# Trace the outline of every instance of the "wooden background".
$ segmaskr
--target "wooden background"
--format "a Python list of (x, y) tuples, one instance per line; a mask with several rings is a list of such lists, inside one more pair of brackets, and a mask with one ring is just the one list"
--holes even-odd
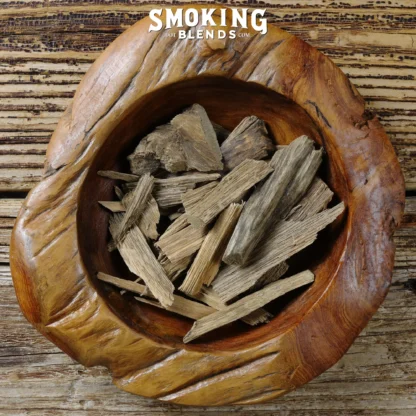
[[(119, 391), (112, 385), (107, 370), (100, 368), (86, 369), (74, 362), (32, 328), (22, 316), (16, 302), (8, 264), (8, 244), (14, 220), (25, 194), (41, 177), (46, 146), (59, 118), (73, 95), (79, 81), (94, 60), (113, 39), (153, 8), (147, 2), (131, 0), (0, 0), (0, 317), (0, 415), (69, 415), (73, 416), (199, 414), (220, 415), (236, 414), (253, 416), (280, 415), (314, 416), (357, 415), (416, 415), (416, 110), (416, 0), (344, 0), (340, 1), (310, 0), (276, 0), (269, 3), (248, 1), (250, 7), (267, 7), (270, 21), (307, 41), (332, 58), (350, 78), (367, 100), (369, 108), (378, 114), (392, 141), (402, 165), (406, 180), (407, 194), (406, 214), (403, 225), (396, 234), (397, 252), (393, 284), (385, 302), (365, 330), (340, 362), (308, 385), (279, 400), (267, 404), (245, 407), (209, 408), (183, 408), (133, 396)], [(235, 6), (243, 3), (228, 2)]]

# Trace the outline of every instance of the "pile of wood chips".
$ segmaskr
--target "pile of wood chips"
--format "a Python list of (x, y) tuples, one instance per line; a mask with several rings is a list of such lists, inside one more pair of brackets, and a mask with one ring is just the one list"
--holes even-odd
[(240, 319), (250, 325), (267, 322), (273, 317), (263, 306), (290, 291), (313, 282), (314, 276), (310, 270), (280, 279), (289, 270), (286, 260), (315, 241), (318, 232), (336, 219), (344, 210), (343, 202), (327, 210), (334, 193), (315, 175), (322, 161), (322, 149), (316, 150), (313, 141), (304, 135), (285, 146), (275, 146), (269, 136), (264, 122), (255, 116), (246, 117), (231, 133), (211, 122), (202, 106), (195, 104), (164, 125), (159, 127), (142, 139), (129, 158), (131, 174), (100, 170), (99, 175), (121, 181), (121, 187), (114, 188), (119, 201), (100, 201), (101, 205), (112, 212), (109, 228), (112, 238), (108, 247), (110, 251), (117, 249), (131, 272), (138, 277), (135, 282), (99, 272), (98, 279), (139, 295), (135, 299), (196, 320), (183, 341), (188, 342), (210, 331)]

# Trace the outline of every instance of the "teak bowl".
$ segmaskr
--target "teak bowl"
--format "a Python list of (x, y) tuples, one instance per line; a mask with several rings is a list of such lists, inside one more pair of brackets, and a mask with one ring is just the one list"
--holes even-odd
[[(29, 193), (17, 220), (11, 242), (11, 267), (18, 300), (27, 319), (42, 333), (73, 358), (86, 366), (103, 365), (109, 368), (117, 387), (136, 394), (187, 405), (217, 405), (256, 403), (280, 396), (311, 380), (334, 364), (346, 351), (384, 299), (391, 280), (394, 255), (393, 232), (400, 220), (404, 204), (404, 182), (395, 152), (377, 118), (365, 111), (363, 99), (333, 62), (303, 41), (273, 26), (263, 36), (249, 28), (250, 37), (237, 37), (220, 46), (203, 40), (181, 40), (172, 36), (178, 29), (148, 33), (150, 21), (146, 18), (137, 23), (112, 43), (90, 69), (79, 86), (72, 103), (62, 117), (48, 147), (44, 180)], [(212, 120), (231, 129), (244, 117), (253, 114), (265, 120), (270, 131), (279, 144), (287, 143), (303, 133), (309, 135), (326, 149), (325, 166), (321, 173), (347, 208), (345, 215), (296, 263), (313, 269), (317, 280), (309, 288), (275, 303), (272, 307), (279, 314), (268, 324), (253, 329), (238, 323), (184, 346), (182, 338), (192, 324), (189, 320), (135, 301), (96, 279), (97, 270), (124, 277), (127, 271), (117, 254), (109, 254), (106, 248), (108, 215), (96, 202), (113, 198), (113, 183), (96, 175), (98, 169), (124, 169), (125, 158), (142, 136), (195, 101), (204, 106)]]

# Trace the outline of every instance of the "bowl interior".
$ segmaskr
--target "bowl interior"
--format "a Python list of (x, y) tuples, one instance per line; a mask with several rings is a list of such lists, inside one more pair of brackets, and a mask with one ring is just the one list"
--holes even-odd
[(119, 119), (114, 120), (114, 127), (105, 144), (95, 156), (81, 191), (77, 220), (79, 244), (83, 261), (93, 284), (115, 314), (133, 328), (159, 342), (178, 347), (201, 350), (229, 350), (248, 347), (271, 338), (297, 324), (324, 293), (338, 266), (347, 235), (346, 215), (319, 234), (318, 240), (310, 247), (292, 259), (288, 275), (309, 268), (315, 273), (315, 283), (306, 289), (298, 289), (268, 305), (267, 309), (277, 315), (270, 323), (256, 327), (250, 327), (243, 323), (237, 322), (212, 332), (188, 345), (182, 344), (182, 338), (192, 325), (191, 320), (136, 301), (129, 293), (121, 296), (118, 290), (96, 279), (95, 274), (99, 271), (134, 280), (134, 276), (130, 273), (117, 252), (109, 253), (106, 247), (109, 240), (108, 225), (109, 213), (100, 207), (97, 201), (116, 199), (114, 192), (115, 182), (99, 177), (96, 171), (107, 169), (129, 172), (126, 157), (137, 145), (140, 139), (158, 125), (165, 123), (187, 106), (197, 102), (205, 108), (211, 120), (231, 130), (246, 116), (255, 115), (265, 121), (270, 134), (278, 144), (286, 144), (304, 133), (325, 147), (326, 153), (320, 175), (336, 194), (335, 200), (342, 199), (347, 204), (348, 193), (337, 156), (331, 145), (330, 138), (325, 137), (305, 111), (300, 106), (273, 91), (254, 83), (235, 81), (218, 77), (198, 77), (162, 88), (143, 97)]

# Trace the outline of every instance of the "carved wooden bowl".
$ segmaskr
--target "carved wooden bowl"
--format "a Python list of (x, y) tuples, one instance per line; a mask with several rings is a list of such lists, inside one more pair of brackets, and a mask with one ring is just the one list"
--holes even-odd
[[(280, 396), (309, 381), (333, 365), (346, 351), (384, 299), (391, 280), (394, 255), (393, 232), (400, 220), (404, 203), (404, 183), (398, 162), (391, 145), (377, 118), (365, 111), (363, 99), (340, 70), (325, 56), (298, 38), (270, 25), (265, 36), (249, 29), (250, 37), (237, 37), (223, 45), (210, 45), (206, 40), (181, 40), (166, 35), (177, 31), (148, 32), (150, 21), (146, 18), (136, 24), (112, 43), (86, 74), (71, 104), (61, 119), (48, 147), (44, 180), (29, 193), (15, 225), (11, 247), (11, 267), (19, 303), (27, 319), (42, 333), (73, 358), (86, 366), (103, 365), (109, 368), (117, 387), (136, 394), (187, 405), (217, 405), (256, 403)], [(347, 206), (346, 214), (297, 262), (303, 268), (313, 268), (316, 282), (307, 289), (283, 298), (271, 306), (277, 315), (269, 324), (253, 328), (237, 323), (184, 346), (182, 338), (192, 325), (189, 320), (135, 301), (96, 279), (97, 270), (124, 277), (128, 272), (117, 254), (106, 250), (108, 216), (96, 201), (113, 199), (113, 183), (95, 174), (100, 169), (124, 170), (125, 157), (145, 134), (196, 101), (204, 106), (212, 120), (232, 130), (243, 117), (254, 114), (263, 119), (278, 143), (285, 144), (305, 133), (325, 147), (327, 157), (321, 174)]]

